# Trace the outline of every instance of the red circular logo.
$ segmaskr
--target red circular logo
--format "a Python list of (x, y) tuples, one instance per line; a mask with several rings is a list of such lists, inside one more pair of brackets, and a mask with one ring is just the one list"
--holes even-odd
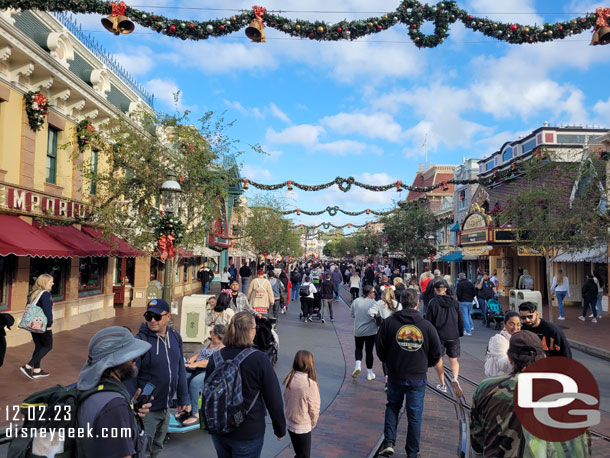
[(586, 367), (573, 359), (556, 356), (542, 359), (530, 365), (518, 375), (514, 399), (516, 413), (523, 427), (535, 437), (551, 442), (561, 442), (573, 439), (584, 433), (586, 429), (599, 423), (600, 419), (599, 407), (600, 401), (599, 389), (594, 377)]

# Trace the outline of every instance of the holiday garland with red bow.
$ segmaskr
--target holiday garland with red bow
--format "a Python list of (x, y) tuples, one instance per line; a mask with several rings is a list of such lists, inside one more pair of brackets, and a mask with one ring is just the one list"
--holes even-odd
[(175, 258), (176, 252), (176, 248), (181, 242), (185, 231), (185, 227), (181, 221), (172, 215), (165, 214), (161, 214), (155, 222), (154, 234), (156, 239), (162, 260)]
[(31, 91), (24, 94), (26, 112), (30, 128), (35, 132), (39, 131), (44, 124), (48, 109), (48, 101), (46, 97), (38, 91), (35, 92)]

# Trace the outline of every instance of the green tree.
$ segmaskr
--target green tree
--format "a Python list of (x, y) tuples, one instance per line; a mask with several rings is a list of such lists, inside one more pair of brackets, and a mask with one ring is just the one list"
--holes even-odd
[(432, 213), (424, 203), (408, 203), (398, 207), (395, 212), (388, 215), (383, 216), (380, 221), (384, 224), (384, 233), (387, 240), (388, 250), (402, 252), (403, 259), (407, 261), (414, 259), (418, 261), (429, 256), (430, 254), (435, 253), (434, 241), (433, 237), (442, 226), (436, 219)]
[[(587, 151), (570, 158), (556, 157), (544, 151), (522, 165), (523, 171), (521, 176), (508, 184), (518, 189), (516, 195), (507, 203), (506, 208), (497, 209), (499, 225), (515, 228), (517, 235), (515, 245), (528, 247), (544, 256), (547, 275), (547, 297), (551, 298), (550, 289), (553, 273), (553, 263), (557, 257), (563, 253), (607, 246), (610, 241), (606, 209), (605, 172), (604, 164)], [(548, 317), (553, 320), (552, 311)]]

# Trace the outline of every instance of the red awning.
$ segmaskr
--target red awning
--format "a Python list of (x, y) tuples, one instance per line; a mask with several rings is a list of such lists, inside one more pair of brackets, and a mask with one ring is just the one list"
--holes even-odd
[(146, 256), (145, 252), (137, 249), (113, 234), (104, 235), (102, 230), (100, 229), (87, 226), (83, 226), (82, 231), (92, 237), (96, 242), (109, 247), (111, 256), (120, 257), (139, 257)]
[(61, 257), (66, 258), (79, 255), (73, 249), (61, 243), (41, 230), (27, 223), (16, 216), (4, 215), (0, 215), (0, 255), (6, 255), (13, 254), (19, 256), (46, 257)]
[(54, 238), (68, 247), (72, 248), (76, 255), (83, 257), (110, 256), (110, 246), (99, 243), (90, 236), (75, 227), (71, 225), (46, 225), (38, 228), (43, 232)]

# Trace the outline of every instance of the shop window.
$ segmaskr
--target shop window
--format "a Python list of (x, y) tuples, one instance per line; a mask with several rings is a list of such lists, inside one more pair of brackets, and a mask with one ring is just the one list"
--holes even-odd
[(183, 281), (184, 283), (188, 283), (188, 277), (189, 277), (188, 273), (189, 269), (190, 259), (185, 259), (183, 262)]
[(128, 285), (133, 286), (134, 277), (135, 269), (135, 258), (115, 258), (114, 286), (124, 285)]
[(467, 204), (466, 199), (466, 191), (464, 190), (459, 191), (458, 209), (462, 210), (462, 209), (466, 208)]
[(151, 257), (150, 264), (150, 280), (152, 281), (156, 280), (160, 280), (160, 273), (162, 270), (162, 263), (157, 258)]
[(29, 289), (31, 290), (38, 276), (42, 274), (50, 274), (54, 279), (54, 284), (51, 291), (52, 299), (55, 301), (61, 301), (65, 299), (65, 284), (68, 270), (69, 260), (67, 259), (53, 258), (30, 258)]
[(46, 168), (46, 183), (56, 184), (57, 178), (57, 165), (58, 143), (59, 130), (49, 126), (48, 133), (47, 155)]
[(102, 293), (103, 289), (103, 281), (106, 263), (106, 259), (101, 257), (88, 257), (86, 258), (81, 258), (79, 262), (79, 288), (78, 293), (79, 297), (93, 295)]
[(97, 189), (97, 182), (98, 162), (98, 158), (99, 150), (92, 150), (91, 153), (92, 157), (91, 158), (91, 171), (90, 194), (95, 196)]
[(9, 257), (2, 256), (0, 259), (0, 311), (8, 310), (9, 305), (10, 291), (10, 281), (11, 263)]

